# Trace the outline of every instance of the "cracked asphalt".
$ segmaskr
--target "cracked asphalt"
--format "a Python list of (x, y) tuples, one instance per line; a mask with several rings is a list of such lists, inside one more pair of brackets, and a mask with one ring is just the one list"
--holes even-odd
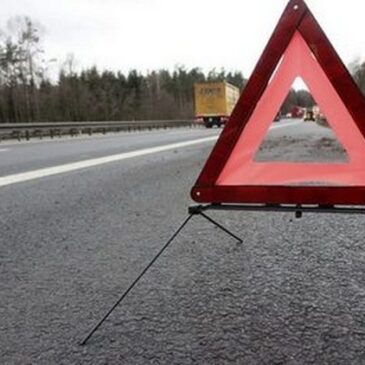
[[(365, 266), (364, 231), (365, 217), (352, 215), (304, 214), (303, 219), (295, 219), (292, 214), (215, 212), (209, 214), (244, 239), (242, 246), (200, 217), (195, 217), (134, 290), (95, 334), (85, 347), (78, 345), (91, 328), (106, 312), (185, 218), (190, 201), (189, 192), (209, 153), (212, 143), (170, 151), (8, 186), (0, 188), (0, 360), (1, 364), (225, 364), (347, 364), (356, 365), (365, 364)], [(327, 129), (307, 125), (306, 129), (311, 137), (302, 143), (298, 140), (299, 151), (294, 148), (291, 127), (274, 130), (264, 152), (277, 157), (285, 139), (292, 144), (285, 151), (294, 159), (313, 154), (312, 148), (323, 138), (332, 139)], [(116, 136), (94, 140), (100, 150), (107, 149), (113, 144), (113, 151), (118, 150), (118, 137), (123, 150), (128, 137)], [(343, 158), (342, 148), (325, 140), (325, 158)], [(57, 142), (57, 149), (70, 151), (69, 143), (79, 144), (85, 153), (89, 153), (82, 141)], [(214, 131), (180, 131), (182, 140)], [(25, 153), (31, 161), (32, 149), (40, 148), (36, 143), (28, 146)], [(160, 132), (152, 132), (149, 137), (157, 144)], [(14, 164), (21, 160), (21, 152), (14, 152)], [(50, 144), (42, 144), (44, 151), (55, 152)], [(42, 164), (37, 156), (36, 167)], [(9, 172), (12, 164), (8, 161)]]

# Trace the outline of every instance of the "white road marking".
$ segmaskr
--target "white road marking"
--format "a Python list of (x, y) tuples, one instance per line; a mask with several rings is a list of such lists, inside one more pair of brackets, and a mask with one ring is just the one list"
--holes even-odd
[(0, 149), (0, 152), (5, 152), (9, 150), (6, 148), (4, 149)]
[[(125, 160), (133, 158), (171, 150), (181, 148), (192, 146), (217, 140), (219, 136), (213, 136), (199, 139), (176, 143), (155, 147), (129, 152), (103, 157), (86, 160), (37, 170), (0, 177), (0, 187), (2, 187), (18, 183), (69, 172), (113, 162)], [(293, 122), (280, 125), (273, 125), (270, 129), (280, 128), (293, 126), (298, 124), (301, 122)]]
[(187, 147), (216, 140), (219, 136), (213, 136), (194, 140), (176, 143), (155, 147), (129, 152), (98, 158), (61, 165), (53, 167), (45, 168), (28, 172), (15, 174), (3, 177), (0, 177), (0, 187), (1, 187), (27, 181), (55, 175), (78, 170), (80, 169), (92, 167), (109, 163), (128, 159), (143, 156), (175, 149)]

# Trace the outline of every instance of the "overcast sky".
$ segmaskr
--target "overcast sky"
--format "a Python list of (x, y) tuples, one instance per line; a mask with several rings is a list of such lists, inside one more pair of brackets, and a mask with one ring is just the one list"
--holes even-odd
[[(8, 18), (18, 15), (28, 15), (45, 27), (44, 44), (48, 58), (57, 58), (59, 64), (63, 61), (68, 53), (73, 53), (78, 62), (79, 69), (95, 65), (101, 70), (106, 69), (127, 71), (131, 69), (135, 69), (145, 72), (149, 70), (164, 68), (172, 69), (175, 65), (184, 65), (188, 67), (200, 67), (205, 71), (213, 68), (242, 71), (246, 77), (250, 74), (288, 0), (114, 0), (16, 0), (2, 2), (0, 14), (0, 28), (5, 28)], [(346, 64), (358, 57), (365, 58), (365, 0), (306, 0), (310, 7)]]

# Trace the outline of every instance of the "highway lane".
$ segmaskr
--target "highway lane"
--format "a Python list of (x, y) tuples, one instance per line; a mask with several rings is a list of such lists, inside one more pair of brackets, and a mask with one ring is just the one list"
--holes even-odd
[[(363, 364), (365, 357), (365, 286), (363, 236), (363, 218), (352, 216), (305, 215), (300, 221), (287, 214), (255, 214), (215, 213), (215, 218), (242, 236), (245, 242), (241, 246), (199, 218), (195, 219), (120, 308), (119, 307), (86, 347), (77, 346), (79, 341), (138, 273), (183, 219), (190, 201), (189, 191), (212, 147), (211, 143), (167, 151), (4, 187), (0, 189), (0, 360), (5, 364), (253, 364)], [(288, 128), (276, 129), (278, 139), (291, 133)]]
[(6, 145), (0, 159), (0, 176), (4, 176), (17, 173), (75, 162), (87, 160), (116, 154), (129, 151), (142, 149), (189, 140), (203, 138), (210, 136), (218, 135), (219, 129), (208, 130), (204, 129), (179, 129), (175, 130), (158, 130), (149, 132), (145, 131), (133, 133), (124, 132), (102, 136), (64, 138), (52, 140), (23, 142), (14, 142)]
[[(218, 135), (222, 129), (207, 129), (203, 128), (193, 129), (185, 128), (174, 130), (159, 130), (147, 132), (125, 133), (120, 133), (103, 136), (83, 137), (68, 138), (51, 140), (23, 142), (22, 143), (14, 142), (5, 144), (5, 148), (1, 147), (0, 152), (3, 152), (0, 159), (0, 177), (19, 173), (68, 164), (81, 161), (88, 161), (90, 160), (148, 148), (152, 148), (177, 143), (191, 141)], [(272, 128), (279, 130), (287, 129), (288, 127), (297, 125), (298, 121), (289, 121), (285, 120), (280, 123), (276, 123)]]

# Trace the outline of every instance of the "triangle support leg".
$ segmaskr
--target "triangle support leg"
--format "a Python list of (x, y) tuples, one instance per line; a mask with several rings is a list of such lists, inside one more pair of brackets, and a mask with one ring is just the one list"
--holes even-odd
[(226, 233), (230, 236), (237, 240), (239, 244), (243, 244), (243, 240), (229, 230), (219, 223), (214, 220), (210, 217), (201, 211), (198, 214), (200, 215), (217, 227)]
[(190, 213), (188, 217), (184, 221), (181, 225), (166, 243), (149, 263), (139, 275), (128, 288), (119, 298), (115, 303), (108, 311), (104, 316), (93, 328), (85, 338), (80, 344), (81, 346), (85, 345), (92, 336), (106, 320), (116, 308), (136, 285), (153, 265), (157, 260), (170, 245), (195, 214)]

